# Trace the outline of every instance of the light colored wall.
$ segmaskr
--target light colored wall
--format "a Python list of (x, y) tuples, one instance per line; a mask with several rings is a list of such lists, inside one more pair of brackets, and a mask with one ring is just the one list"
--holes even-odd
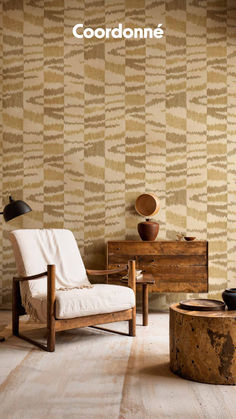
[[(236, 286), (236, 171), (236, 13), (234, 1), (134, 0), (50, 0), (5, 0), (1, 3), (0, 46), (0, 69), (2, 150), (0, 164), (3, 207), (10, 192), (14, 198), (23, 198), (32, 206), (33, 212), (7, 224), (1, 223), (0, 263), (2, 274), (0, 279), (2, 304), (7, 305), (10, 301), (9, 289), (15, 268), (6, 230), (19, 227), (30, 228), (55, 227), (72, 229), (88, 266), (103, 266), (105, 242), (110, 239), (137, 238), (136, 224), (142, 219), (136, 215), (133, 208), (135, 198), (144, 191), (155, 192), (161, 199), (161, 210), (156, 218), (160, 223), (159, 239), (175, 238), (176, 231), (210, 241), (210, 260), (209, 267), (210, 295), (217, 296), (226, 285)], [(115, 26), (120, 22), (129, 26), (153, 27), (162, 22), (166, 33), (162, 40), (96, 40), (80, 40), (72, 37), (72, 26), (81, 21), (88, 26)], [(164, 307), (172, 300), (183, 296), (152, 296), (152, 308)]]

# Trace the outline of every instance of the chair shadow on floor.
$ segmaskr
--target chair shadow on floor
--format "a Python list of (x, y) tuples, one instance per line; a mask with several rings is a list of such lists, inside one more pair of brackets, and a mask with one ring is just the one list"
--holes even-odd
[[(71, 329), (65, 331), (61, 331), (57, 332), (58, 352), (61, 345), (69, 345), (68, 348), (81, 343), (85, 344), (86, 343), (90, 344), (95, 343), (94, 339), (101, 341), (101, 342), (112, 336), (118, 339), (120, 338), (120, 334), (124, 334), (126, 338), (127, 335), (121, 326), (120, 331), (115, 329), (116, 325), (115, 326), (112, 324), (115, 330), (110, 329), (109, 331), (105, 330), (107, 326), (111, 325), (104, 325), (104, 329), (98, 326), (98, 328), (90, 327)], [(30, 322), (22, 324), (22, 330), (26, 336), (32, 339), (36, 339), (38, 341), (42, 344), (45, 344), (46, 340), (46, 336), (47, 332), (46, 325), (41, 324), (36, 326), (35, 323)], [(19, 339), (19, 338), (12, 335), (11, 326), (7, 326), (6, 340), (5, 344), (12, 348), (25, 351), (26, 350), (34, 349), (34, 351), (41, 351), (41, 349), (32, 346), (31, 344)]]

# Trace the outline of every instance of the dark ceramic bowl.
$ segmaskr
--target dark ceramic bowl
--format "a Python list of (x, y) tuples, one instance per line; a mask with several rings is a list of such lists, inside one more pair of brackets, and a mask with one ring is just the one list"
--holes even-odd
[(224, 301), (228, 308), (228, 310), (236, 310), (236, 288), (226, 288), (224, 292), (222, 294), (223, 301)]
[(192, 241), (196, 239), (196, 237), (186, 236), (183, 238), (187, 241)]

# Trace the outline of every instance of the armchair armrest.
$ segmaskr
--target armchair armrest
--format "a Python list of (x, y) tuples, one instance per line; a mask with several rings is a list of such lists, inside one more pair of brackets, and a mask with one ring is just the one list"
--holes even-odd
[(124, 271), (127, 270), (127, 265), (126, 265), (122, 267), (117, 269), (98, 270), (94, 270), (88, 269), (86, 271), (88, 275), (107, 275), (119, 273)]
[(135, 260), (129, 260), (128, 265), (124, 265), (121, 267), (116, 269), (98, 270), (91, 270), (87, 269), (86, 271), (88, 275), (107, 275), (120, 273), (128, 270), (128, 286), (134, 290), (135, 293), (136, 291), (136, 287), (135, 268)]
[(46, 276), (47, 276), (48, 272), (46, 271), (35, 275), (23, 277), (13, 277), (13, 281), (20, 281), (35, 280), (41, 277)]
[[(25, 340), (38, 346), (49, 351), (54, 351), (55, 347), (55, 312), (56, 290), (56, 277), (55, 273), (56, 265), (47, 265), (47, 271), (35, 275), (23, 277), (14, 277), (13, 280), (13, 333), (17, 336), (19, 336)], [(21, 308), (21, 304), (20, 291), (20, 281), (36, 280), (42, 277), (47, 277), (47, 328), (48, 332), (47, 339), (47, 347), (19, 333), (19, 312)], [(25, 314), (25, 310), (24, 312), (20, 314)]]

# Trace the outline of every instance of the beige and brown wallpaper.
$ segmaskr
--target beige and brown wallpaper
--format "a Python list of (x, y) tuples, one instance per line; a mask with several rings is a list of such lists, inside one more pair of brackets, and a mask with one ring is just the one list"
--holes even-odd
[[(138, 238), (136, 226), (140, 219), (133, 209), (135, 198), (144, 191), (155, 192), (161, 199), (161, 209), (156, 218), (160, 223), (159, 239), (174, 239), (176, 232), (183, 232), (210, 241), (210, 256), (209, 269), (210, 295), (217, 296), (227, 285), (236, 286), (236, 3), (232, 0), (1, 0), (0, 26), (1, 154), (0, 158), (2, 207), (7, 203), (8, 195), (26, 200), (34, 211), (7, 224), (0, 222), (0, 290), (2, 307), (10, 303), (11, 278), (16, 269), (6, 231), (15, 228), (65, 227), (73, 230), (87, 266), (104, 266), (105, 242), (110, 239)], [(72, 28), (78, 22), (90, 27), (114, 27), (119, 23), (131, 27), (153, 27), (162, 22), (165, 33), (163, 39), (77, 39), (72, 36)], [(180, 295), (152, 295), (152, 308), (161, 308), (174, 299), (178, 300)]]

